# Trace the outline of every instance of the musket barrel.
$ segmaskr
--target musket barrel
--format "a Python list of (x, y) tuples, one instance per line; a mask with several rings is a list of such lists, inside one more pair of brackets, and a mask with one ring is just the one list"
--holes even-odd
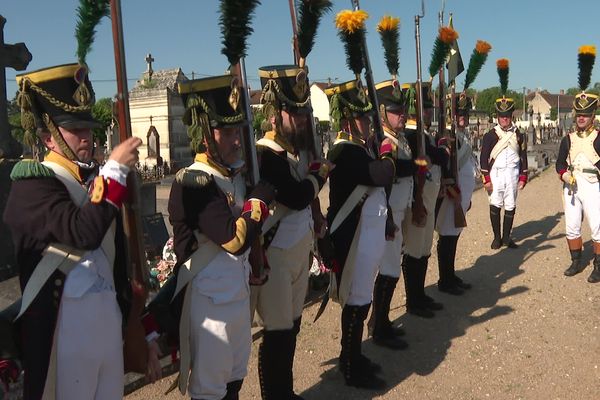
[(242, 135), (242, 144), (247, 165), (249, 183), (253, 186), (257, 184), (260, 178), (257, 156), (255, 139), (252, 122), (253, 122), (253, 117), (250, 102), (249, 86), (247, 82), (247, 77), (244, 58), (240, 58), (239, 62), (240, 76), (243, 92), (246, 117), (248, 121), (248, 135)]

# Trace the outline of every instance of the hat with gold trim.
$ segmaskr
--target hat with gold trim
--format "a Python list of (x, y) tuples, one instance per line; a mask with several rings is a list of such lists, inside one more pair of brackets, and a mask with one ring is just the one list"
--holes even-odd
[(581, 92), (576, 95), (573, 104), (576, 115), (594, 115), (598, 105), (598, 95), (584, 92), (590, 83), (592, 70), (594, 65), (596, 54), (596, 48), (592, 45), (584, 45), (579, 48), (578, 55), (578, 63), (579, 71), (578, 82)]
[(508, 87), (509, 69), (509, 59), (501, 58), (496, 61), (497, 70), (499, 78), (502, 97), (495, 100), (495, 109), (498, 117), (503, 117), (512, 116), (513, 110), (514, 112), (515, 103), (514, 99), (506, 97)]
[(343, 10), (336, 15), (335, 23), (338, 30), (338, 34), (344, 45), (346, 56), (346, 63), (350, 70), (354, 72), (355, 76), (354, 80), (335, 85), (326, 89), (324, 93), (328, 96), (330, 108), (330, 113), (333, 129), (338, 130), (340, 120), (368, 114), (373, 111), (373, 107), (371, 103), (368, 99), (367, 93), (361, 79), (361, 73), (364, 68), (363, 47), (364, 38), (366, 33), (365, 22), (369, 15), (364, 10)]
[(402, 111), (405, 107), (404, 99), (402, 95), (402, 89), (400, 84), (397, 79), (399, 64), (399, 29), (400, 19), (386, 15), (379, 22), (377, 26), (377, 31), (379, 32), (384, 52), (384, 56), (387, 68), (392, 78), (375, 84), (380, 111)]
[[(202, 153), (208, 151), (215, 161), (219, 161), (212, 129), (217, 128), (242, 126), (248, 123), (245, 111), (246, 106), (239, 78), (233, 72), (229, 74), (185, 81), (178, 83), (178, 92), (182, 98), (185, 109), (182, 122), (187, 126), (187, 132), (190, 139), (190, 146), (195, 153)], [(259, 4), (259, 0), (251, 0), (242, 2), (234, 0), (222, 0), (220, 6), (221, 14), (219, 22), (221, 30), (223, 47), (221, 53), (227, 57), (231, 72), (239, 63), (240, 59), (246, 55), (247, 43), (247, 37), (252, 31), (250, 23), (255, 7)]]
[(297, 35), (294, 45), (298, 55), (298, 65), (272, 65), (259, 68), (259, 74), (262, 89), (261, 98), (265, 115), (270, 116), (282, 110), (297, 113), (311, 113), (310, 100), (310, 91), (306, 59), (314, 46), (317, 30), (322, 16), (331, 10), (333, 3), (329, 0), (304, 0), (299, 2), (298, 12)]
[(108, 15), (110, 10), (110, 3), (106, 0), (101, 0), (93, 2), (82, 0), (77, 10), (78, 16), (75, 35), (78, 43), (77, 52), (78, 63), (59, 65), (17, 75), (16, 79), (19, 89), (17, 97), (17, 102), (21, 110), (21, 124), (25, 131), (25, 141), (31, 144), (36, 142), (35, 130), (39, 129), (50, 132), (67, 158), (74, 160), (79, 160), (77, 156), (66, 143), (57, 127), (62, 127), (66, 129), (97, 128), (102, 124), (94, 119), (91, 112), (95, 99), (93, 88), (88, 76), (88, 69), (86, 63), (86, 57), (94, 40), (95, 28), (102, 18)]

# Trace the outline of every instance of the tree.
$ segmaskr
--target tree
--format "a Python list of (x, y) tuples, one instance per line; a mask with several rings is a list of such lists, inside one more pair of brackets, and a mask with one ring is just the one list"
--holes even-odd
[(102, 127), (93, 129), (93, 133), (94, 139), (98, 140), (101, 145), (104, 145), (106, 141), (106, 132), (107, 128), (111, 125), (113, 117), (112, 114), (113, 108), (113, 104), (111, 98), (101, 98), (93, 105), (92, 110), (92, 116), (98, 121), (102, 124)]
[[(495, 114), (495, 100), (502, 97), (500, 87), (492, 87), (483, 90), (477, 93), (477, 104), (476, 106), (477, 110), (485, 111), (489, 115)], [(523, 106), (523, 94), (509, 89), (506, 94), (506, 98), (512, 98), (515, 103), (515, 109), (521, 109)], [(527, 104), (524, 108), (527, 109)]]
[(551, 107), (550, 112), (550, 120), (556, 120), (557, 118), (557, 108), (555, 107)]

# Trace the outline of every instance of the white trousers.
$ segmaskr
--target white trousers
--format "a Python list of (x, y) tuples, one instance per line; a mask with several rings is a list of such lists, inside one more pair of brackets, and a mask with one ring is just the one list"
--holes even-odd
[(372, 298), (375, 278), (385, 250), (385, 225), (387, 217), (387, 203), (384, 190), (381, 188), (368, 197), (364, 204), (362, 209), (359, 235), (355, 260), (355, 267), (350, 286), (350, 291), (346, 303), (348, 305), (360, 306), (372, 303)]
[(304, 237), (291, 248), (286, 249), (270, 246), (266, 254), (270, 268), (269, 279), (263, 286), (258, 287), (258, 299), (257, 310), (263, 322), (263, 326), (268, 330), (283, 330), (292, 329), (294, 321), (301, 317), (308, 287), (309, 271), (309, 256), (313, 239), (313, 231), (308, 231)]
[(505, 211), (511, 211), (515, 209), (518, 190), (519, 172), (519, 168), (498, 168), (492, 167), (490, 174), (491, 182), (493, 187), (493, 191), (489, 196), (489, 204), (500, 208), (504, 207)]
[(600, 183), (591, 183), (583, 178), (578, 178), (570, 196), (568, 186), (564, 184), (563, 193), (563, 200), (565, 213), (566, 231), (567, 239), (575, 239), (581, 237), (581, 227), (584, 216), (587, 220), (591, 231), (592, 240), (597, 243), (600, 243)]
[(384, 254), (380, 268), (380, 274), (387, 276), (396, 278), (400, 277), (403, 238), (402, 225), (411, 202), (413, 191), (413, 177), (401, 178), (398, 183), (393, 185), (389, 201), (392, 210), (394, 223), (399, 229), (396, 233), (393, 241), (386, 241)]
[[(440, 208), (440, 211), (437, 218), (436, 228), (439, 234), (443, 236), (458, 236), (462, 232), (463, 228), (459, 227), (455, 227), (454, 214), (454, 200), (447, 197), (445, 197)], [(475, 167), (473, 163), (469, 162), (460, 169), (459, 174), (459, 182), (462, 211), (466, 214), (471, 202), (473, 192), (475, 188)]]
[(230, 382), (243, 379), (247, 374), (247, 366), (250, 354), (251, 343), (250, 309), (248, 296), (242, 300), (219, 304), (214, 304), (212, 299), (200, 293), (193, 287), (191, 293), (190, 331), (192, 362), (188, 393), (193, 398), (212, 400), (221, 400), (226, 394), (226, 385)]
[(79, 298), (62, 297), (57, 328), (57, 376), (56, 399), (65, 400), (114, 400), (123, 398), (124, 376), (122, 338), (122, 316), (116, 300), (116, 292), (104, 291), (97, 293), (88, 293)]

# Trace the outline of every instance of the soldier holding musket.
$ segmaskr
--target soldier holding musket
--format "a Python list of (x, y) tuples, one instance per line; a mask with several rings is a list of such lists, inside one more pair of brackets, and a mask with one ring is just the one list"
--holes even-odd
[(374, 342), (379, 345), (394, 349), (402, 349), (408, 346), (399, 336), (405, 334), (401, 328), (393, 326), (389, 318), (390, 304), (400, 275), (403, 238), (401, 227), (412, 199), (413, 191), (413, 175), (416, 170), (413, 153), (404, 134), (406, 120), (405, 99), (400, 85), (397, 79), (399, 63), (398, 57), (399, 47), (399, 19), (388, 16), (384, 16), (379, 23), (377, 28), (383, 44), (386, 64), (391, 75), (391, 79), (380, 82), (376, 86), (379, 103), (379, 112), (385, 137), (394, 144), (394, 152), (392, 156), (395, 160), (398, 171), (391, 188), (389, 197), (388, 222), (392, 227), (387, 231), (384, 255), (375, 281), (373, 297), (373, 310), (370, 325)]
[[(257, 311), (264, 327), (264, 335), (259, 348), (258, 361), (262, 400), (284, 400), (301, 399), (293, 390), (293, 366), (297, 336), (300, 330), (302, 313), (308, 287), (309, 272), (308, 263), (313, 245), (314, 227), (321, 226), (323, 220), (317, 198), (333, 166), (329, 161), (315, 159), (321, 152), (315, 150), (311, 126), (313, 122), (307, 66), (305, 61), (312, 48), (320, 17), (332, 8), (329, 0), (300, 1), (296, 47), (298, 51), (298, 64), (265, 66), (258, 69), (262, 87), (261, 101), (265, 115), (272, 127), (257, 143), (261, 178), (274, 186), (277, 192), (273, 212), (266, 222), (263, 231), (267, 262), (270, 268), (269, 280), (262, 286), (257, 288)], [(319, 219), (313, 223), (313, 215)], [(295, 7), (291, 12), (295, 17)]]
[[(495, 109), (497, 114), (498, 124), (483, 136), (480, 158), (480, 163), (484, 186), (489, 195), (490, 211), (490, 217), (494, 238), (491, 244), (491, 249), (498, 249), (503, 246), (510, 248), (517, 248), (518, 246), (510, 237), (513, 225), (516, 206), (517, 193), (524, 188), (528, 180), (527, 148), (525, 135), (518, 130), (511, 119), (515, 104), (514, 99), (505, 97), (508, 86), (509, 64), (508, 59), (499, 59), (496, 64), (503, 96), (495, 100)], [(503, 206), (505, 211), (501, 234), (500, 225), (500, 213)]]
[(452, 117), (454, 136), (453, 158), (451, 171), (453, 183), (444, 189), (443, 196), (438, 200), (439, 206), (436, 221), (436, 229), (439, 235), (437, 246), (439, 273), (438, 290), (455, 295), (462, 294), (463, 289), (468, 289), (472, 286), (465, 282), (455, 274), (455, 262), (458, 239), (463, 228), (456, 213), (456, 206), (464, 215), (470, 208), (472, 194), (474, 190), (478, 167), (470, 144), (468, 131), (469, 115), (473, 102), (466, 92), (482, 67), (491, 48), (487, 42), (478, 41), (470, 59), (466, 74), (463, 92), (459, 94), (449, 94), (448, 104)]
[(598, 96), (584, 92), (590, 82), (591, 74), (596, 54), (595, 46), (582, 46), (579, 50), (578, 58), (579, 70), (579, 87), (581, 92), (575, 96), (573, 107), (576, 117), (576, 131), (562, 138), (556, 163), (556, 170), (564, 184), (563, 191), (567, 241), (572, 261), (571, 265), (563, 273), (567, 276), (573, 276), (583, 271), (587, 265), (581, 261), (583, 246), (581, 231), (581, 227), (584, 215), (587, 220), (591, 231), (594, 253), (593, 270), (588, 278), (588, 282), (593, 283), (600, 282), (600, 191), (599, 187), (600, 173), (600, 135), (593, 125), (594, 117), (598, 104)]
[(344, 43), (347, 57), (347, 64), (356, 76), (355, 80), (336, 85), (325, 90), (330, 102), (330, 113), (334, 126), (339, 132), (327, 158), (337, 165), (330, 176), (330, 187), (328, 219), (335, 256), (330, 294), (342, 307), (342, 327), (340, 367), (347, 385), (370, 389), (382, 389), (386, 383), (375, 374), (382, 369), (362, 354), (361, 346), (364, 324), (372, 300), (374, 279), (385, 248), (385, 232), (387, 216), (387, 203), (385, 187), (392, 184), (397, 169), (394, 157), (394, 145), (390, 139), (384, 139), (378, 152), (372, 145), (375, 139), (370, 132), (371, 121), (369, 117), (375, 111), (365, 92), (360, 76), (366, 62), (363, 51), (365, 30), (364, 22), (368, 16), (365, 11), (340, 11), (336, 18), (339, 35)]
[[(424, 290), (426, 274), (433, 240), (436, 199), (440, 190), (442, 171), (448, 164), (450, 150), (444, 137), (438, 143), (430, 130), (433, 106), (430, 82), (420, 82), (420, 37), (418, 24), (416, 30), (417, 45), (418, 83), (403, 84), (406, 98), (409, 117), (405, 134), (413, 153), (417, 155), (418, 168), (415, 177), (415, 185), (414, 198), (407, 216), (403, 221), (404, 249), (402, 268), (405, 283), (407, 312), (421, 317), (430, 318), (434, 316), (433, 311), (443, 309), (442, 305), (426, 294)], [(457, 38), (457, 34), (451, 27), (441, 27), (436, 39), (429, 69), (430, 77), (435, 76), (446, 59), (450, 49), (450, 44)], [(421, 85), (421, 93), (417, 90)]]
[[(29, 135), (35, 131), (48, 150), (42, 162), (27, 160), (19, 162), (10, 174), (13, 182), (3, 220), (11, 229), (19, 265), (21, 287), (23, 294), (19, 316), (25, 400), (52, 399), (120, 399), (123, 394), (124, 359), (123, 354), (123, 324), (131, 310), (132, 289), (129, 279), (123, 226), (120, 219), (120, 209), (132, 189), (125, 178), (137, 163), (140, 138), (129, 138), (114, 148), (106, 164), (99, 169), (93, 158), (92, 129), (102, 125), (90, 115), (95, 96), (84, 61), (93, 40), (94, 28), (100, 19), (109, 13), (109, 2), (85, 3), (80, 6), (77, 30), (79, 63), (46, 68), (17, 76), (18, 95), (23, 127)], [(141, 342), (142, 357), (147, 357), (144, 333), (142, 329), (137, 336), (128, 338)], [(149, 358), (157, 365), (158, 347), (151, 341)], [(156, 372), (149, 371), (149, 379), (156, 379)]]

